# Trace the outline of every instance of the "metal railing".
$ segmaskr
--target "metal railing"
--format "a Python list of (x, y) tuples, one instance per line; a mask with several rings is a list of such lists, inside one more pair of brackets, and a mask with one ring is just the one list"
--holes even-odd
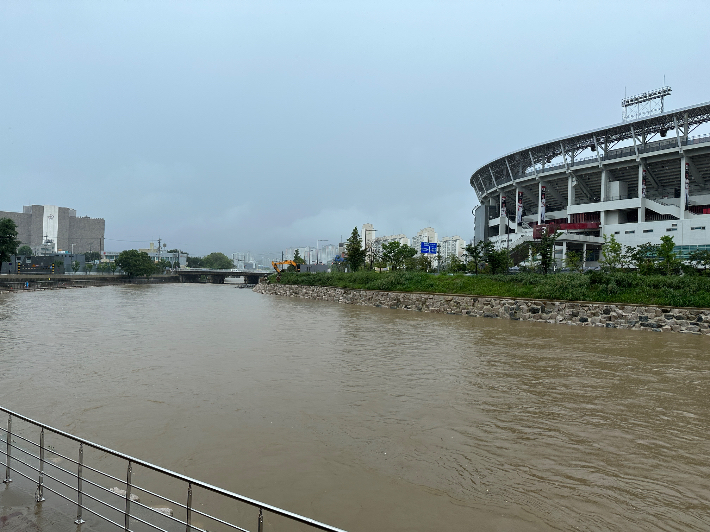
[[(198, 509), (192, 493), (197, 489), (223, 497), (232, 502), (239, 502), (259, 511), (254, 518), (257, 532), (264, 532), (264, 516), (270, 513), (285, 519), (292, 524), (299, 523), (315, 529), (333, 532), (345, 531), (282, 509), (200, 481), (94, 443), (36, 421), (0, 406), (0, 411), (8, 414), (7, 428), (0, 427), (0, 442), (5, 439), (4, 446), (0, 443), (0, 455), (5, 455), (5, 484), (12, 482), (12, 471), (36, 485), (35, 500), (38, 504), (45, 501), (45, 489), (76, 506), (76, 525), (84, 523), (84, 511), (127, 532), (141, 530), (207, 532), (206, 528), (193, 524), (193, 516), (198, 516), (214, 526), (245, 532), (250, 530)], [(161, 486), (171, 479), (182, 484), (185, 504), (140, 486), (131, 479), (136, 466), (158, 474)], [(125, 480), (84, 462), (84, 453), (87, 448), (120, 460), (125, 463)], [(45, 444), (45, 432), (58, 436), (68, 445), (78, 445), (76, 460), (57, 451), (55, 446)], [(32, 429), (39, 429), (39, 444), (23, 436), (12, 428), (13, 419), (25, 421)], [(137, 492), (179, 508), (184, 518), (174, 517), (172, 508), (155, 508), (141, 503)], [(110, 489), (99, 482), (88, 478), (87, 471), (104, 480), (118, 482), (125, 490)], [(69, 462), (74, 471), (57, 465), (63, 460)], [(93, 509), (83, 501), (85, 497), (96, 504)], [(116, 517), (112, 519), (104, 514), (111, 511)], [(47, 460), (47, 452), (55, 458)], [(103, 514), (96, 507), (104, 508)]]

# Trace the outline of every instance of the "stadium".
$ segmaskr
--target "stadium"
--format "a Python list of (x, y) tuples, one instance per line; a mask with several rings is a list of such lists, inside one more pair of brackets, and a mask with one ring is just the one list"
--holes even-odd
[(629, 247), (645, 243), (659, 244), (663, 235), (673, 236), (677, 253), (685, 259), (695, 249), (710, 249), (710, 134), (696, 134), (699, 127), (710, 122), (710, 102), (671, 111), (664, 110), (664, 98), (672, 92), (668, 86), (660, 89), (622, 100), (622, 123), (545, 142), (501, 156), (476, 170), (469, 180), (481, 204), (473, 210), (475, 241), (491, 241), (499, 248), (512, 248), (521, 243), (539, 238), (544, 228), (561, 232), (556, 245), (556, 259), (561, 262), (569, 250), (580, 252), (586, 267), (596, 267), (605, 235), (614, 235), (618, 242)]

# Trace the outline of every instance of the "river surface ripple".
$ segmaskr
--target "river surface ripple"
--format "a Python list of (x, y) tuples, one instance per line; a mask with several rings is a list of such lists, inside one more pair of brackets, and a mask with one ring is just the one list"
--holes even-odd
[(420, 313), (260, 295), (228, 285), (143, 285), (0, 295), (0, 404), (74, 434), (233, 491), (351, 530), (710, 530), (710, 344), (707, 337), (564, 326)]

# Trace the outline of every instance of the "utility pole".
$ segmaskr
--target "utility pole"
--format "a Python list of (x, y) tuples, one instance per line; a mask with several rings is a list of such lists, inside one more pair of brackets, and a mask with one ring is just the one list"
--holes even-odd
[(158, 243), (158, 261), (160, 261), (161, 249), (161, 239), (159, 236)]

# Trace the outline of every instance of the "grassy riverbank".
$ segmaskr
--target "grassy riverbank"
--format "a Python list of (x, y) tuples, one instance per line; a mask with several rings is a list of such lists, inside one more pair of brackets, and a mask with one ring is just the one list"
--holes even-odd
[[(688, 276), (644, 276), (629, 272), (604, 273), (600, 272), (578, 273), (565, 273), (546, 275), (528, 273), (512, 275), (439, 275), (420, 272), (385, 272), (364, 271), (352, 273), (318, 273), (312, 274), (282, 273), (281, 284), (328, 286), (355, 289), (483, 295), (489, 296), (644, 304), (677, 307), (697, 307), (710, 308), (710, 277), (696, 275)], [(275, 276), (271, 276), (271, 282), (275, 282)]]

